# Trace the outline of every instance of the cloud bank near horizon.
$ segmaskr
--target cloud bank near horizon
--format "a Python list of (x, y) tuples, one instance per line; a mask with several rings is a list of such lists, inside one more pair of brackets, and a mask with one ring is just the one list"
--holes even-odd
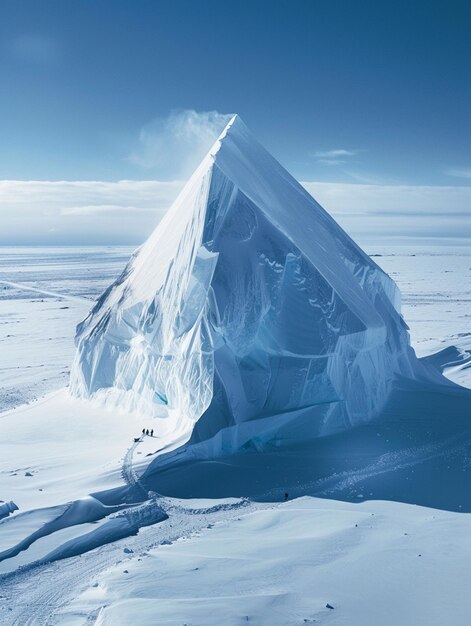
[[(0, 184), (0, 245), (61, 245), (122, 244), (137, 245), (147, 238), (170, 206), (183, 186), (183, 181), (25, 181), (3, 180)], [(377, 185), (330, 183), (306, 181), (303, 185), (359, 244), (389, 239), (406, 238), (436, 239), (438, 233), (441, 238), (456, 241), (471, 237), (471, 221), (469, 217), (471, 202), (471, 186), (433, 186)]]

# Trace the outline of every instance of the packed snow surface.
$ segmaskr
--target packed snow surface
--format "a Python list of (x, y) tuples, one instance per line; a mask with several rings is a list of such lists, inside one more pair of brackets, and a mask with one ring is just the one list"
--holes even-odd
[[(0, 621), (1, 625), (166, 624), (204, 626), (211, 624), (339, 624), (346, 626), (468, 624), (471, 606), (466, 586), (469, 567), (471, 420), (470, 392), (445, 382), (439, 371), (471, 387), (469, 316), (471, 277), (469, 248), (455, 249), (413, 245), (370, 248), (376, 261), (396, 279), (403, 292), (406, 319), (411, 323), (413, 347), (421, 353), (423, 367), (437, 376), (420, 380), (398, 378), (385, 408), (375, 420), (309, 442), (267, 450), (171, 464), (164, 468), (149, 463), (174, 440), (170, 420), (146, 418), (76, 400), (57, 389), (65, 383), (67, 361), (72, 357), (74, 325), (100, 291), (119, 273), (131, 251), (124, 249), (0, 249), (2, 289), (0, 293), (0, 493), (2, 517), (0, 521)], [(143, 426), (156, 429), (153, 437), (139, 437)]]
[(158, 626), (210, 626), (250, 624), (272, 626), (336, 625), (347, 626), (419, 626), (467, 625), (471, 608), (467, 590), (467, 564), (471, 555), (469, 543), (450, 542), (449, 535), (457, 532), (463, 539), (471, 521), (465, 516), (457, 520), (448, 513), (382, 502), (358, 505), (302, 498), (293, 502), (239, 515), (229, 522), (224, 520), (210, 524), (191, 537), (186, 537), (171, 545), (158, 545), (137, 558), (130, 558), (110, 568), (60, 615), (60, 624), (97, 607), (96, 626)]
[(174, 447), (189, 439), (192, 456), (215, 457), (242, 449), (264, 449), (314, 438), (370, 421), (385, 406), (396, 374), (412, 377), (422, 371), (410, 347), (407, 327), (400, 314), (400, 297), (396, 285), (348, 236), (327, 213), (252, 136), (239, 117), (235, 115), (147, 242), (137, 251), (119, 279), (102, 296), (77, 331), (77, 352), (71, 375), (71, 391), (76, 397), (100, 399), (105, 405), (168, 421), (175, 436)]

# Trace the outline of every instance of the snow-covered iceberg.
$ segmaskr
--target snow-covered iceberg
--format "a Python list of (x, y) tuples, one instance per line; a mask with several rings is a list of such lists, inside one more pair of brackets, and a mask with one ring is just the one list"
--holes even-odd
[(149, 239), (133, 256), (120, 278), (104, 293), (77, 330), (77, 352), (71, 375), (71, 392), (76, 396), (101, 400), (112, 406), (154, 417), (176, 445), (189, 440), (195, 453), (212, 456), (235, 451), (307, 440), (371, 420), (385, 404), (397, 373), (411, 377), (417, 362), (409, 343), (408, 331), (400, 313), (400, 294), (394, 282), (365, 254), (292, 176), (259, 144), (238, 116), (234, 116)]

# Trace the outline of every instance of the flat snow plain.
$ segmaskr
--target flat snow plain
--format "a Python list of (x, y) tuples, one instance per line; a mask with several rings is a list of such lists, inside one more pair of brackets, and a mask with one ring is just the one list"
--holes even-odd
[[(120, 272), (132, 251), (129, 247), (100, 248), (1, 248), (0, 258), (0, 499), (13, 500), (20, 509), (0, 522), (0, 624), (198, 625), (243, 624), (341, 624), (350, 626), (468, 624), (471, 618), (471, 600), (466, 588), (471, 558), (469, 514), (382, 500), (372, 489), (367, 472), (344, 476), (336, 485), (348, 482), (348, 487), (327, 489), (323, 495), (352, 501), (302, 497), (280, 504), (280, 495), (252, 500), (239, 497), (216, 499), (139, 498), (140, 476), (147, 454), (165, 445), (165, 432), (134, 445), (133, 438), (146, 425), (131, 416), (115, 415), (68, 398), (64, 389), (74, 351), (74, 325), (84, 317), (93, 301)], [(470, 348), (471, 254), (468, 247), (367, 246), (375, 261), (396, 280), (403, 294), (403, 314), (411, 329), (412, 343), (419, 356), (438, 355), (430, 357), (457, 383), (471, 388)], [(420, 459), (403, 479), (413, 481), (413, 471), (420, 473)], [(467, 476), (469, 461), (452, 470)], [(459, 493), (454, 508), (459, 511)]]

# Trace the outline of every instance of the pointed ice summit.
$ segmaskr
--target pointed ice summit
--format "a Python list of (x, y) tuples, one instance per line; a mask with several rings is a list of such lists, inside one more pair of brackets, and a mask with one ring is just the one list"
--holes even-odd
[(133, 256), (121, 277), (102, 295), (87, 318), (78, 326), (76, 356), (71, 377), (71, 392), (76, 396), (102, 399), (105, 403), (162, 419), (160, 423), (176, 442), (202, 443), (210, 455), (313, 438), (373, 419), (388, 398), (395, 374), (411, 375), (416, 362), (400, 310), (400, 297), (395, 283), (365, 254), (292, 176), (258, 143), (238, 116), (234, 116), (148, 240)]

